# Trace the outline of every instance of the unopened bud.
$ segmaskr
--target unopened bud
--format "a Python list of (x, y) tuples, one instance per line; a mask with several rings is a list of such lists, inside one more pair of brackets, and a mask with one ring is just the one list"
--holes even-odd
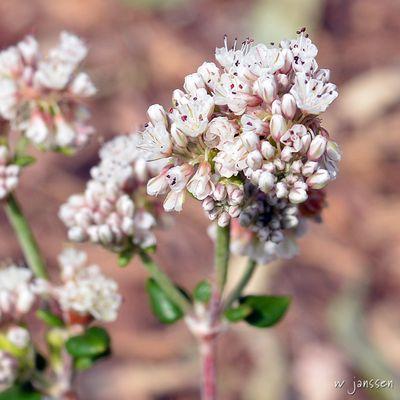
[(321, 169), (318, 170), (312, 175), (307, 179), (307, 184), (313, 189), (319, 189), (323, 188), (327, 184), (330, 179), (330, 176), (327, 170), (321, 168)]
[(202, 202), (202, 206), (205, 211), (209, 211), (213, 210), (215, 206), (215, 202), (214, 201), (211, 197), (206, 197)]
[(158, 123), (162, 123), (162, 124), (166, 125), (167, 120), (166, 117), (166, 113), (164, 109), (161, 105), (157, 104), (153, 104), (155, 105), (152, 105), (148, 108), (147, 113), (151, 122), (155, 125)]
[(258, 185), (261, 191), (265, 192), (263, 193), (268, 193), (274, 186), (275, 182), (275, 178), (274, 175), (266, 171), (265, 171), (260, 175)]
[(252, 150), (256, 148), (260, 141), (259, 137), (256, 133), (248, 131), (245, 131), (241, 136), (242, 141), (247, 150), (251, 151)]
[(303, 189), (292, 189), (289, 194), (289, 201), (294, 204), (296, 204), (303, 203), (308, 197), (307, 192)]
[(254, 170), (261, 168), (263, 159), (262, 154), (257, 150), (253, 150), (253, 151), (249, 153), (246, 159), (248, 167)]
[(275, 141), (278, 142), (282, 136), (286, 131), (287, 130), (285, 118), (281, 115), (277, 114), (274, 114), (271, 119), (270, 122), (270, 128), (271, 134)]
[(221, 201), (225, 199), (227, 194), (227, 191), (225, 185), (221, 184), (217, 184), (213, 193), (213, 196), (216, 201)]
[(275, 148), (267, 141), (263, 141), (261, 145), (261, 152), (264, 158), (267, 159), (267, 160), (272, 158), (275, 154)]
[(228, 213), (228, 212), (225, 211), (221, 213), (218, 218), (218, 224), (220, 227), (224, 227), (228, 225), (230, 221), (230, 217)]
[(258, 78), (255, 82), (253, 86), (254, 92), (258, 95), (268, 104), (272, 103), (277, 96), (277, 86), (273, 75), (267, 74)]
[(271, 110), (272, 114), (276, 114), (281, 115), (282, 113), (281, 105), (281, 101), (280, 100), (275, 100), (272, 104), (271, 106)]
[(320, 135), (318, 135), (312, 139), (307, 155), (310, 160), (318, 160), (323, 154), (324, 153), (327, 146), (327, 140), (324, 136)]
[(294, 98), (292, 94), (288, 93), (287, 93), (283, 95), (282, 100), (282, 104), (281, 106), (282, 112), (285, 117), (289, 119), (293, 119), (296, 113), (297, 109), (296, 103)]
[(194, 73), (186, 76), (184, 81), (184, 85), (183, 85), (186, 92), (191, 93), (195, 93), (197, 89), (206, 87), (205, 86), (205, 85), (201, 75), (198, 73)]

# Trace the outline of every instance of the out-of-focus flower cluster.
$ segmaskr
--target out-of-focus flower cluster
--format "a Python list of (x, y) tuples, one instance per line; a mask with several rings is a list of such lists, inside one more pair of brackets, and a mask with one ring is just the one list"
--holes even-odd
[(62, 284), (55, 286), (51, 286), (49, 291), (57, 301), (67, 322), (72, 324), (76, 322), (94, 320), (108, 322), (116, 319), (122, 301), (122, 297), (119, 292), (117, 283), (113, 280), (105, 276), (97, 265), (86, 265), (87, 258), (85, 253), (72, 248), (67, 248), (59, 256)]
[(123, 135), (115, 138), (105, 144), (100, 151), (100, 163), (91, 169), (91, 175), (92, 179), (88, 182), (84, 193), (71, 196), (66, 203), (61, 206), (59, 216), (67, 227), (69, 239), (76, 242), (88, 241), (100, 244), (114, 251), (121, 252), (135, 247), (146, 248), (155, 245), (156, 241), (153, 229), (157, 223), (160, 208), (157, 201), (152, 201), (146, 196), (145, 187), (147, 180), (159, 171), (159, 163), (147, 164), (137, 146), (138, 135)]
[(76, 149), (85, 145), (94, 130), (88, 123), (89, 113), (83, 104), (84, 100), (94, 95), (96, 90), (88, 75), (83, 72), (79, 72), (79, 67), (87, 54), (87, 48), (81, 39), (67, 32), (61, 32), (58, 44), (45, 55), (42, 54), (34, 37), (29, 36), (15, 46), (10, 47), (0, 52), (0, 117), (10, 124), (10, 129), (21, 133), (33, 143), (43, 149)]
[(8, 147), (4, 145), (0, 145), (0, 200), (5, 198), (17, 187), (19, 179), (20, 172), (20, 168), (18, 165), (14, 164), (8, 148)]
[(4, 322), (10, 320), (18, 320), (28, 313), (33, 305), (36, 297), (35, 283), (32, 272), (29, 269), (12, 264), (0, 267), (0, 322)]
[[(242, 250), (252, 246), (252, 255), (262, 253), (269, 255), (255, 258), (270, 260), (272, 254), (279, 256), (288, 236), (293, 236), (301, 219), (300, 206), (309, 202), (311, 193), (319, 191), (336, 177), (341, 154), (338, 146), (321, 125), (320, 116), (337, 96), (336, 86), (329, 82), (330, 70), (320, 68), (316, 62), (317, 48), (302, 28), (296, 39), (282, 41), (277, 45), (254, 44), (247, 39), (239, 49), (235, 43), (230, 49), (225, 38), (225, 47), (216, 49), (216, 59), (220, 66), (210, 62), (203, 63), (196, 72), (185, 77), (184, 90), (174, 90), (171, 108), (167, 111), (160, 105), (152, 105), (147, 112), (150, 120), (141, 134), (139, 146), (145, 153), (148, 160), (163, 160), (167, 163), (159, 174), (148, 182), (147, 189), (149, 195), (167, 194), (163, 205), (166, 211), (181, 211), (187, 191), (202, 202), (203, 207), (211, 220), (216, 220), (219, 226), (227, 226), (232, 218), (233, 224), (244, 228), (249, 239), (246, 246), (233, 246)], [(261, 247), (254, 251), (254, 245)]]

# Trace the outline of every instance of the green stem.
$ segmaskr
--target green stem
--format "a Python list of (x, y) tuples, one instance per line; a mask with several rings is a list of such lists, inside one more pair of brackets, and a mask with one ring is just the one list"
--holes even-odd
[(245, 271), (243, 275), (231, 293), (228, 297), (225, 303), (225, 307), (223, 308), (227, 309), (231, 307), (235, 300), (239, 298), (242, 293), (243, 289), (246, 287), (250, 280), (257, 266), (257, 263), (253, 260), (249, 259)]
[(226, 283), (228, 268), (230, 252), (230, 224), (226, 227), (217, 227), (217, 234), (215, 246), (215, 267), (216, 271), (217, 283), (221, 296)]
[(141, 250), (139, 253), (143, 264), (153, 278), (163, 290), (170, 299), (185, 312), (189, 310), (191, 306), (189, 301), (176, 287), (169, 278), (159, 267), (156, 263), (145, 251)]
[(5, 210), (9, 220), (17, 236), (25, 256), (27, 262), (36, 277), (47, 279), (48, 277), (45, 265), (38, 246), (32, 231), (15, 196), (11, 193), (5, 202)]

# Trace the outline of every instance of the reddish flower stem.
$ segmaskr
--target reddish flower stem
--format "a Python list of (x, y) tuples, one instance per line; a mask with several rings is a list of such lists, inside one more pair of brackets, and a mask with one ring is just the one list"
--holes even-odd
[(202, 391), (201, 389), (202, 400), (217, 400), (217, 381), (216, 358), (216, 343), (217, 335), (211, 335), (201, 339), (200, 346), (201, 357), (202, 367)]

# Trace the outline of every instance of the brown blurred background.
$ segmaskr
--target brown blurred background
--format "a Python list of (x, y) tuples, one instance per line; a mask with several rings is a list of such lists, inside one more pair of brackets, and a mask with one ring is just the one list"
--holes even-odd
[[(299, 27), (307, 26), (319, 48), (319, 65), (332, 69), (332, 80), (339, 85), (340, 96), (324, 117), (325, 125), (344, 151), (340, 176), (329, 188), (329, 208), (324, 211), (324, 224), (310, 226), (310, 231), (301, 241), (301, 254), (293, 260), (260, 268), (252, 283), (252, 292), (286, 293), (293, 296), (293, 305), (284, 321), (273, 330), (257, 330), (239, 325), (223, 337), (220, 344), (220, 383), (222, 400), (285, 400), (400, 399), (400, 264), (400, 0), (101, 0), (0, 0), (0, 46), (5, 47), (21, 39), (25, 34), (34, 33), (45, 46), (55, 41), (60, 30), (67, 29), (81, 35), (91, 47), (87, 65), (100, 92), (93, 104), (93, 120), (100, 138), (77, 156), (70, 159), (48, 153), (24, 175), (19, 196), (38, 236), (49, 264), (56, 269), (56, 255), (65, 243), (65, 230), (56, 215), (59, 206), (71, 194), (83, 190), (90, 166), (97, 162), (97, 150), (102, 139), (138, 128), (145, 120), (146, 107), (153, 103), (169, 104), (172, 90), (181, 86), (185, 75), (194, 71), (205, 60), (212, 61), (214, 48), (222, 45), (223, 35), (269, 41), (292, 36)], [(161, 326), (151, 315), (144, 290), (145, 272), (137, 261), (124, 270), (117, 268), (115, 256), (96, 247), (86, 246), (92, 262), (97, 262), (120, 283), (125, 299), (118, 321), (110, 326), (114, 344), (114, 357), (79, 377), (78, 384), (82, 400), (197, 400), (198, 365), (195, 344), (182, 322), (170, 328)], [(198, 204), (189, 203), (170, 231), (160, 232), (158, 257), (173, 276), (189, 288), (211, 271), (212, 245), (206, 234), (207, 221)], [(21, 259), (21, 253), (5, 218), (1, 215), (0, 256)], [(353, 388), (353, 379), (377, 378), (390, 380), (395, 378), (394, 388), (375, 391), (359, 390), (352, 396), (345, 394)], [(232, 279), (241, 268), (242, 260), (233, 260)], [(347, 380), (347, 389), (334, 389), (334, 381)]]

